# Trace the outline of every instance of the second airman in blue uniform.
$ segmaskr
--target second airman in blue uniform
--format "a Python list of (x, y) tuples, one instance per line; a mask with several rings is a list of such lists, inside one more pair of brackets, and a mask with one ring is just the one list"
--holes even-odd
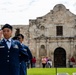
[[(27, 46), (22, 43), (24, 39), (24, 36), (22, 34), (18, 34), (17, 36), (19, 40), (20, 41), (22, 46), (24, 49), (25, 50), (27, 51), (29, 58), (28, 62), (29, 61), (32, 59), (32, 54), (29, 48), (27, 47), (29, 46)], [(27, 68), (25, 60), (24, 62), (23, 60), (20, 64), (20, 75), (27, 75)]]

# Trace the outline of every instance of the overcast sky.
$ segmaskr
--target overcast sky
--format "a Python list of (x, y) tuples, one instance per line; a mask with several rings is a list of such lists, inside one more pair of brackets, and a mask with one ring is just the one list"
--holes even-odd
[(70, 10), (72, 13), (76, 14), (76, 0), (0, 0), (0, 24), (3, 24), (8, 23), (13, 25), (13, 24), (17, 25), (17, 24), (21, 25), (25, 25), (29, 24), (29, 19), (36, 19), (36, 17), (40, 17), (46, 14), (52, 10), (55, 5), (58, 4), (64, 4), (66, 8)]

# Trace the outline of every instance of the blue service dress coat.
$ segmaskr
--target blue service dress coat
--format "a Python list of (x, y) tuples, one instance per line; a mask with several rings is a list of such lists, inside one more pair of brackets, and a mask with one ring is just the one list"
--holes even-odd
[[(27, 68), (26, 61), (21, 61), (20, 66), (20, 75), (27, 75)], [(27, 46), (23, 44), (22, 43), (22, 47), (25, 48), (23, 49), (27, 51), (29, 57), (28, 61), (32, 59), (32, 54), (29, 48), (27, 47), (29, 46)]]
[(28, 59), (28, 55), (26, 51), (24, 51), (23, 47), (21, 45), (18, 41), (14, 40), (11, 41), (11, 45), (10, 49), (8, 48), (6, 43), (4, 39), (0, 41), (0, 75), (20, 75), (20, 63), (19, 54), (21, 54), (23, 58), (22, 60), (27, 60)]

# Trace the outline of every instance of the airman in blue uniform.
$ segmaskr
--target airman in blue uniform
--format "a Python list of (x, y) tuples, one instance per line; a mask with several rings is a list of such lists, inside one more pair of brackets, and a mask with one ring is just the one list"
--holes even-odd
[(25, 52), (22, 46), (21, 46), (20, 42), (19, 42), (15, 40), (11, 39), (12, 33), (12, 29), (13, 29), (11, 25), (7, 24), (5, 24), (2, 28), (4, 38), (0, 41), (0, 75), (20, 75), (20, 60), (19, 56), (21, 53), (22, 59), (23, 60), (27, 61), (28, 59), (28, 55), (26, 51)]
[[(29, 60), (28, 61), (32, 59), (32, 54), (29, 48), (27, 48), (29, 47), (23, 44), (22, 43), (24, 39), (24, 36), (22, 34), (18, 34), (17, 36), (18, 38), (21, 43), (21, 44), (25, 51), (27, 51), (29, 58)], [(27, 68), (25, 60), (24, 62), (23, 60), (20, 64), (20, 75), (27, 75)]]

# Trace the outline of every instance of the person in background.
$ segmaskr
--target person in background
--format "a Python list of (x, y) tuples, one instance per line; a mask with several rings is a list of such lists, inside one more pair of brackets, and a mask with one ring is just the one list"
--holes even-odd
[(70, 67), (74, 67), (73, 66), (75, 63), (75, 58), (73, 56), (69, 59), (69, 63)]
[(28, 70), (30, 67), (31, 62), (30, 61), (32, 60), (29, 60), (26, 62), (27, 66)]
[(42, 62), (42, 67), (45, 68), (46, 67), (47, 61), (46, 57), (43, 56), (41, 60)]
[(33, 67), (32, 64), (32, 60), (31, 58), (30, 63), (31, 69)]
[(27, 75), (27, 64), (26, 63), (32, 59), (32, 54), (29, 48), (27, 47), (29, 46), (27, 46), (22, 43), (24, 39), (24, 36), (22, 34), (18, 34), (17, 36), (19, 41), (20, 41), (21, 44), (25, 51), (27, 51), (29, 58), (29, 60), (27, 62), (23, 61), (20, 63), (20, 75)]
[(11, 25), (7, 24), (6, 24), (2, 27), (3, 37), (4, 37), (0, 42), (0, 75), (20, 75), (20, 63), (19, 59), (20, 61), (19, 55), (23, 55), (22, 56), (23, 59), (21, 59), (25, 61), (26, 59), (28, 62), (28, 56), (27, 52), (25, 52), (23, 48), (20, 43), (21, 42), (16, 41), (11, 38), (13, 30), (13, 27)]
[(34, 56), (31, 61), (32, 61), (32, 68), (36, 67), (36, 64), (35, 66), (36, 62), (36, 58)]
[(52, 60), (50, 59), (48, 59), (47, 63), (49, 68), (53, 67), (52, 66)]

